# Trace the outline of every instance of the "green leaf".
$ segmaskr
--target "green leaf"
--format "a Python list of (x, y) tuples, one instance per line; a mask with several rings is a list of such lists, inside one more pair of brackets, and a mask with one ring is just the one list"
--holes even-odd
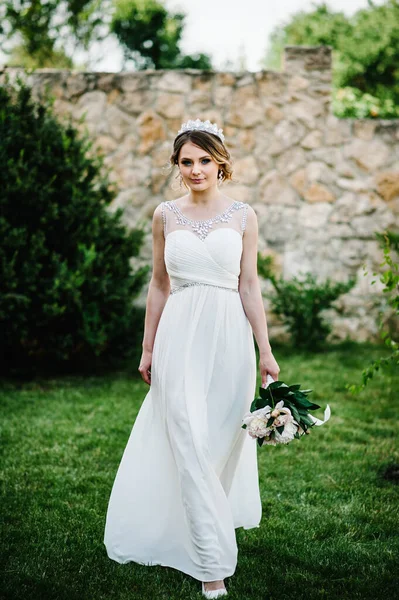
[(294, 418), (298, 423), (300, 419), (300, 415), (296, 407), (295, 406), (291, 406), (290, 409)]
[(289, 390), (292, 391), (299, 390), (300, 388), (300, 384), (289, 385)]
[(265, 401), (264, 407), (265, 406), (272, 403), (272, 396), (270, 391), (269, 388), (270, 387), (266, 388), (259, 387), (259, 393), (260, 397)]
[(301, 419), (301, 424), (304, 423), (310, 426), (313, 426), (314, 423), (313, 422), (309, 417), (308, 415), (303, 415)]

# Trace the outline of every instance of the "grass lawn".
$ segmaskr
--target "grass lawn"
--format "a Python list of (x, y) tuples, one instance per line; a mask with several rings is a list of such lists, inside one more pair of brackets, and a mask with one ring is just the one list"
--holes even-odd
[[(345, 389), (345, 383), (359, 383), (361, 370), (372, 359), (386, 353), (384, 348), (366, 344), (345, 343), (318, 355), (299, 353), (285, 347), (273, 346), (275, 356), (281, 368), (280, 379), (316, 390), (308, 398), (321, 405), (315, 416), (322, 417), (326, 402), (330, 404), (332, 415), (328, 423), (286, 446), (258, 448), (263, 517), (260, 529), (236, 529), (239, 551), (237, 568), (233, 577), (225, 579), (230, 599), (381, 599), (398, 597), (399, 553), (399, 486), (382, 475), (388, 466), (399, 462), (398, 435), (398, 411), (399, 372), (382, 379), (378, 375), (359, 396), (351, 396)], [(131, 372), (95, 377), (65, 377), (22, 383), (2, 380), (0, 390), (2, 414), (2, 563), (3, 579), (0, 598), (35, 600), (192, 599), (201, 597), (201, 585), (198, 581), (176, 570), (159, 566), (148, 567), (131, 563), (120, 565), (107, 557), (103, 539), (106, 509), (114, 477), (137, 412), (149, 387), (137, 377), (135, 365)]]

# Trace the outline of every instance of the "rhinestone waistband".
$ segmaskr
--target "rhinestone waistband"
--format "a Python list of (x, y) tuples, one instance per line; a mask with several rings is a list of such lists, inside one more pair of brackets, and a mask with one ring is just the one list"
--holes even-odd
[(194, 281), (192, 282), (188, 282), (177, 287), (171, 289), (170, 294), (173, 294), (182, 290), (187, 287), (195, 286), (198, 285), (202, 285), (214, 287), (221, 289), (224, 289), (229, 291), (236, 292), (238, 293), (238, 289), (221, 286), (214, 284), (213, 284)]

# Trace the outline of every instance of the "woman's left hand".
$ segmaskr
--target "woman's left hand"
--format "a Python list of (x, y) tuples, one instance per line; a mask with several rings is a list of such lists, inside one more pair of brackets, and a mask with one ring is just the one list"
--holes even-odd
[(272, 351), (260, 355), (259, 366), (261, 378), (261, 385), (263, 388), (266, 384), (267, 376), (269, 373), (273, 379), (277, 382), (280, 370), (279, 366), (274, 357)]

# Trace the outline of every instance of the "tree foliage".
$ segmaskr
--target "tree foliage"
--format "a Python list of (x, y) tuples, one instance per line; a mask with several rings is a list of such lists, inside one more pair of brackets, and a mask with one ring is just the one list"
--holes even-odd
[[(352, 17), (348, 17), (342, 12), (331, 10), (326, 3), (315, 5), (311, 12), (300, 11), (294, 14), (288, 22), (275, 28), (270, 37), (270, 46), (263, 66), (269, 68), (279, 68), (284, 45), (327, 45), (333, 48), (333, 83), (335, 88), (347, 88), (357, 90), (363, 94), (376, 97), (382, 101), (389, 100), (395, 105), (399, 104), (399, 3), (395, 0), (388, 0), (379, 6), (368, 0), (368, 7), (357, 11)], [(386, 108), (390, 116), (397, 116), (389, 103)], [(383, 106), (375, 115), (371, 113), (366, 116), (384, 116)]]
[[(87, 50), (92, 41), (103, 39), (104, 33), (104, 13), (110, 6), (109, 0), (64, 0), (60, 2), (56, 0), (48, 0), (44, 3), (40, 0), (6, 0), (0, 4), (0, 41), (1, 49), (4, 53), (9, 55), (7, 62), (10, 66), (20, 66), (31, 68), (51, 67), (58, 68), (70, 68), (74, 66), (73, 53), (78, 49)], [(69, 47), (69, 54), (65, 49)]]
[(18, 371), (48, 364), (62, 365), (94, 364), (99, 357), (114, 361), (135, 351), (142, 332), (137, 333), (141, 317), (132, 302), (146, 281), (149, 266), (133, 272), (130, 259), (138, 254), (145, 233), (139, 229), (128, 232), (121, 220), (121, 210), (111, 213), (106, 208), (115, 195), (115, 190), (110, 186), (101, 155), (91, 155), (92, 144), (87, 135), (81, 138), (71, 123), (61, 124), (53, 115), (49, 101), (34, 102), (30, 88), (21, 81), (14, 87), (7, 81), (0, 89), (0, 159), (2, 166), (2, 182), (0, 194), (0, 335), (2, 350), (1, 369), (8, 371)]
[(173, 69), (188, 68), (211, 69), (211, 61), (208, 55), (201, 53), (194, 55), (183, 55), (179, 47), (184, 25), (185, 15), (181, 13), (170, 14), (160, 1), (152, 0), (64, 0), (60, 2), (53, 0), (42, 2), (38, 0), (5, 0), (0, 6), (0, 46), (2, 51), (8, 55), (7, 65), (28, 68), (76, 68), (76, 50), (89, 52), (95, 42), (114, 36), (122, 48), (125, 64), (130, 60), (137, 70), (151, 68), (160, 69), (164, 68)]
[(132, 60), (138, 70), (151, 68), (156, 69), (175, 69), (188, 68), (211, 69), (211, 60), (206, 54), (190, 55), (182, 55), (179, 46), (184, 26), (185, 15), (181, 13), (170, 14), (162, 4), (156, 0), (117, 0), (116, 9), (112, 17), (110, 29), (117, 37), (124, 50), (125, 61)]

